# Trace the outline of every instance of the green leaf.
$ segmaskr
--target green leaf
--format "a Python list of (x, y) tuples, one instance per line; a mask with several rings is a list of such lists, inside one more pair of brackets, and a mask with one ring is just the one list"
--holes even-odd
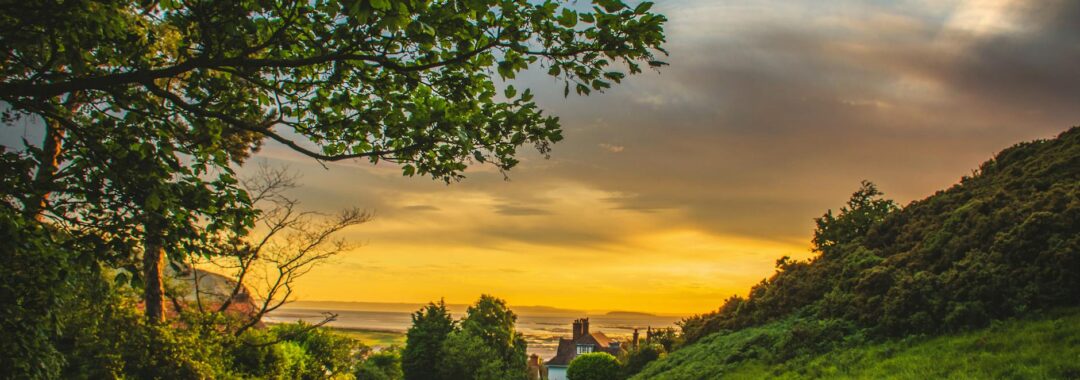
[(558, 64), (554, 64), (548, 69), (548, 74), (552, 76), (558, 76), (561, 72), (561, 68)]
[(640, 15), (644, 14), (650, 10), (654, 3), (650, 2), (642, 2), (634, 9), (634, 13)]
[(506, 89), (504, 90), (504, 94), (506, 98), (511, 99), (515, 96), (517, 92), (513, 85), (508, 85)]
[(595, 3), (603, 7), (605, 11), (610, 12), (614, 12), (618, 11), (622, 9), (627, 6), (621, 1), (617, 0), (596, 0)]
[(372, 8), (378, 10), (383, 10), (383, 11), (391, 9), (392, 4), (390, 0), (368, 0)]
[(572, 10), (567, 8), (563, 8), (561, 15), (557, 19), (560, 25), (567, 27), (572, 27), (576, 25), (578, 21), (578, 14)]
[(123, 286), (129, 283), (131, 279), (131, 277), (129, 273), (121, 271), (118, 271), (114, 279), (114, 283), (118, 286)]

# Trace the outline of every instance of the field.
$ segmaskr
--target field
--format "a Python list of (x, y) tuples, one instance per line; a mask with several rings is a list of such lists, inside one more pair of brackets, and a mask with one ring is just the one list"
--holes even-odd
[(381, 348), (393, 345), (404, 346), (405, 340), (405, 334), (401, 332), (376, 330), (358, 329), (331, 327), (334, 332), (343, 335), (348, 336), (357, 340), (370, 347)]

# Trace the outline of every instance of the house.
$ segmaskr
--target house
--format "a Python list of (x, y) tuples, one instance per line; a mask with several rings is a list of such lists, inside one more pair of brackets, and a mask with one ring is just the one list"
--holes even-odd
[(548, 373), (548, 380), (567, 380), (566, 371), (571, 361), (581, 354), (595, 352), (606, 352), (617, 356), (621, 350), (620, 342), (612, 340), (601, 332), (590, 332), (588, 318), (574, 320), (572, 339), (560, 338), (555, 357), (546, 362)]

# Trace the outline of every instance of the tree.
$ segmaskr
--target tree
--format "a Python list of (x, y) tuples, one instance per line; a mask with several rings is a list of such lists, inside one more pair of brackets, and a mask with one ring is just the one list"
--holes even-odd
[(579, 355), (573, 359), (567, 369), (567, 376), (568, 380), (615, 380), (619, 379), (620, 369), (619, 364), (616, 358), (610, 354), (603, 352), (595, 352)]
[[(489, 69), (506, 79), (536, 63), (580, 94), (606, 89), (627, 75), (612, 67), (621, 62), (630, 74), (641, 72), (641, 63), (659, 67), (653, 52), (662, 52), (664, 17), (649, 12), (650, 2), (632, 8), (618, 0), (596, 0), (592, 11), (580, 12), (556, 2), (533, 4), (515, 0), (441, 1), (353, 2), (118, 2), (105, 5), (87, 1), (55, 5), (26, 2), (12, 4), (6, 15), (0, 76), (0, 99), (12, 105), (14, 112), (38, 114), (58, 141), (83, 127), (71, 120), (99, 103), (113, 108), (110, 112), (137, 113), (167, 124), (189, 123), (197, 133), (198, 144), (207, 146), (240, 139), (240, 146), (257, 146), (259, 137), (267, 137), (315, 159), (331, 161), (355, 158), (404, 162), (403, 172), (449, 178), (458, 177), (468, 161), (491, 162), (506, 170), (515, 165), (515, 148), (528, 141), (547, 153), (549, 143), (561, 139), (557, 118), (543, 116), (533, 103), (530, 91), (519, 92), (508, 84), (500, 95)], [(63, 144), (53, 144), (38, 155), (43, 158)], [(46, 171), (56, 169), (46, 160), (39, 160)]]
[(514, 371), (506, 366), (500, 354), (496, 348), (490, 346), (480, 337), (461, 330), (457, 330), (450, 334), (444, 342), (437, 371), (438, 376), (432, 379), (457, 380), (495, 380), (524, 379), (525, 375), (524, 370)]
[(498, 353), (500, 359), (507, 368), (524, 373), (526, 369), (526, 345), (522, 334), (516, 331), (516, 314), (508, 308), (504, 300), (488, 295), (482, 295), (478, 301), (467, 309), (466, 316), (462, 321), (461, 326), (463, 332), (480, 338)]
[[(101, 141), (111, 142), (133, 130), (146, 144), (116, 144), (110, 148), (194, 159), (193, 163), (148, 159), (141, 162), (172, 175), (193, 164), (190, 176), (151, 176), (149, 186), (109, 186), (140, 165), (110, 168), (105, 182), (88, 184), (110, 196), (129, 189), (126, 215), (138, 215), (140, 239), (148, 316), (159, 321), (164, 309), (158, 278), (167, 251), (186, 256), (172, 240), (174, 220), (187, 227), (203, 219), (195, 216), (223, 210), (213, 204), (182, 205), (181, 198), (158, 199), (174, 184), (198, 183), (200, 178), (220, 171), (224, 177), (216, 190), (229, 190), (230, 163), (239, 163), (268, 138), (321, 162), (359, 158), (397, 162), (405, 175), (427, 175), (446, 180), (459, 179), (469, 163), (490, 163), (505, 171), (516, 165), (515, 151), (527, 142), (544, 154), (562, 137), (558, 119), (541, 113), (529, 92), (506, 85), (498, 92), (493, 73), (505, 80), (536, 64), (564, 83), (564, 95), (602, 90), (647, 66), (663, 66), (653, 55), (662, 51), (664, 17), (650, 12), (651, 2), (631, 7), (618, 0), (595, 0), (591, 10), (582, 12), (554, 1), (534, 4), (519, 0), (423, 1), (216, 2), (126, 1), (103, 3), (86, 0), (65, 2), (17, 2), (8, 4), (0, 22), (0, 101), (6, 102), (5, 122), (30, 115), (42, 121), (46, 136), (40, 147), (28, 146), (20, 157), (29, 184), (18, 198), (25, 216), (41, 219), (45, 213), (86, 223), (88, 213), (56, 207), (56, 192), (82, 193), (57, 181), (63, 177), (76, 180), (95, 167), (67, 164), (71, 161), (96, 162)], [(161, 210), (160, 205), (195, 207), (189, 213), (179, 207)], [(241, 214), (233, 227), (249, 224)]]
[(517, 317), (506, 305), (505, 301), (489, 295), (482, 295), (478, 301), (467, 309), (466, 315), (458, 324), (452, 320), (444, 302), (432, 303), (413, 314), (413, 326), (408, 330), (406, 346), (402, 354), (402, 365), (406, 379), (525, 379), (527, 375), (526, 360), (526, 343), (523, 336), (515, 327)]
[(412, 325), (406, 333), (406, 344), (401, 354), (402, 367), (405, 378), (410, 380), (433, 379), (439, 378), (439, 366), (441, 359), (443, 345), (447, 338), (456, 328), (456, 323), (452, 318), (442, 299), (437, 303), (430, 303), (412, 315)]
[[(289, 196), (288, 191), (297, 186), (297, 176), (286, 167), (273, 168), (262, 162), (255, 174), (240, 181), (240, 186), (250, 197), (250, 203), (259, 210), (254, 222), (262, 228), (256, 233), (240, 230), (225, 238), (217, 249), (219, 254), (200, 259), (193, 258), (190, 267), (195, 268), (201, 264), (211, 264), (215, 267), (230, 271), (229, 275), (235, 281), (224, 294), (199, 288), (199, 278), (205, 273), (192, 269), (195, 304), (200, 312), (226, 313), (236, 310), (243, 317), (233, 333), (237, 335), (261, 322), (263, 316), (291, 301), (295, 282), (315, 267), (349, 248), (346, 242), (333, 237), (346, 228), (367, 222), (372, 215), (357, 208), (345, 209), (332, 216), (299, 209), (299, 201)], [(248, 300), (247, 307), (229, 309), (237, 300)], [(328, 314), (327, 319), (318, 325), (331, 321), (336, 315)], [(204, 297), (217, 301), (209, 305), (204, 303)]]
[(862, 181), (861, 186), (851, 197), (845, 206), (841, 208), (839, 214), (834, 216), (833, 212), (829, 209), (821, 218), (815, 218), (816, 227), (812, 242), (816, 251), (821, 252), (824, 256), (828, 256), (829, 250), (839, 244), (853, 242), (865, 236), (872, 226), (880, 222), (891, 213), (900, 209), (894, 201), (880, 198), (883, 194), (872, 182)]

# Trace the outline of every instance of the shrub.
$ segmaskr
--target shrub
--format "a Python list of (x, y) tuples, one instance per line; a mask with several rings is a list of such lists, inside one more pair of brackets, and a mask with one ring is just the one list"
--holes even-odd
[(404, 375), (402, 369), (402, 360), (401, 351), (395, 347), (392, 347), (369, 355), (357, 368), (355, 375), (357, 380), (398, 380), (403, 379)]
[(623, 377), (629, 377), (639, 372), (649, 363), (665, 356), (667, 352), (661, 344), (643, 344), (629, 351), (626, 356), (625, 362), (622, 368)]
[(567, 376), (568, 380), (618, 380), (620, 377), (620, 367), (616, 358), (608, 353), (600, 352), (579, 355), (572, 360), (567, 370)]

